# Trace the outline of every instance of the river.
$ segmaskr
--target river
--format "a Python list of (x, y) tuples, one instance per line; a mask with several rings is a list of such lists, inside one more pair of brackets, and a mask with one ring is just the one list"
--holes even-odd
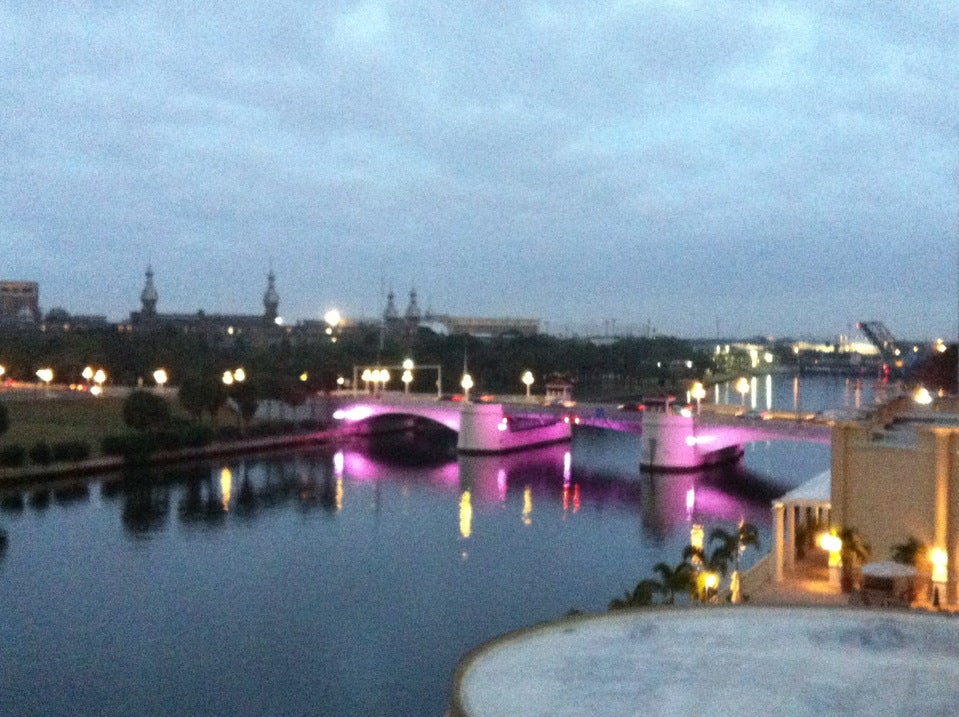
[[(448, 697), (452, 670), (466, 651), (503, 632), (578, 610), (600, 610), (651, 572), (656, 561), (677, 562), (693, 524), (732, 528), (741, 517), (756, 524), (769, 549), (769, 499), (828, 467), (828, 447), (777, 443), (749, 445), (743, 464), (716, 471), (681, 475), (640, 474), (637, 438), (588, 429), (577, 432), (572, 443), (502, 456), (409, 461), (402, 454), (357, 443), (160, 470), (95, 476), (91, 480), (22, 488), (0, 494), (0, 524), (10, 535), (0, 565), (0, 714), (33, 715), (374, 715), (381, 716), (442, 715)], [(819, 378), (803, 382), (804, 407), (812, 411), (872, 402), (872, 395), (854, 397), (845, 385)], [(789, 408), (791, 377), (773, 377), (768, 385), (773, 408)], [(732, 393), (731, 402), (767, 401), (762, 377), (751, 397)]]

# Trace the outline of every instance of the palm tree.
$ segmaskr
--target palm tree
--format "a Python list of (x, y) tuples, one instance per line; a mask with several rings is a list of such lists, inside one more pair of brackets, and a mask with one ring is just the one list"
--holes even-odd
[(654, 594), (663, 591), (662, 584), (657, 581), (649, 579), (644, 579), (639, 582), (631, 593), (628, 591), (623, 599), (615, 599), (610, 602), (609, 607), (610, 610), (621, 609), (635, 607), (644, 607), (652, 604)]
[(715, 528), (709, 533), (708, 546), (716, 545), (712, 552), (711, 561), (714, 570), (725, 578), (729, 562), (733, 563), (733, 568), (731, 580), (730, 601), (736, 603), (741, 602), (740, 587), (740, 561), (742, 553), (749, 547), (759, 547), (759, 535), (756, 526), (741, 520), (735, 535), (721, 528)]
[(684, 559), (674, 567), (664, 562), (658, 562), (652, 570), (661, 577), (659, 588), (664, 597), (663, 604), (674, 604), (676, 593), (685, 592), (691, 595), (695, 592), (695, 575), (693, 567)]
[(848, 592), (853, 589), (855, 582), (855, 570), (868, 560), (871, 550), (869, 544), (865, 542), (860, 533), (854, 528), (844, 528), (838, 533), (842, 542), (841, 553), (842, 566), (841, 587), (844, 592)]

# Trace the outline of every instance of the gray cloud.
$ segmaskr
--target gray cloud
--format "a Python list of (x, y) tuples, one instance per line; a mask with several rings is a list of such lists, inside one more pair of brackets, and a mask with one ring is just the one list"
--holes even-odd
[(538, 316), (555, 326), (616, 318), (620, 327), (646, 323), (679, 335), (711, 334), (720, 325), (742, 333), (840, 334), (859, 318), (880, 317), (898, 334), (920, 337), (955, 334), (956, 320), (959, 16), (955, 3), (733, 2), (505, 3), (375, 2), (314, 4), (289, 1), (203, 6), (168, 1), (137, 9), (122, 3), (11, 3), (0, 9), (0, 27), (9, 40), (0, 50), (0, 203), (7, 278), (39, 280), (44, 305), (121, 317), (137, 305), (145, 264), (154, 263), (163, 310), (258, 311), (269, 264), (277, 271), (282, 313), (291, 319), (315, 317), (334, 304), (353, 315), (379, 312), (384, 284), (402, 293), (412, 285), (434, 309), (451, 313)]

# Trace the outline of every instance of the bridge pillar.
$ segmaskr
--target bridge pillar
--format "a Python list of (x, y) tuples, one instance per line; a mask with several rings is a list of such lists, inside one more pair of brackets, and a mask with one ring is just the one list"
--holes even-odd
[(460, 429), (457, 446), (459, 452), (477, 454), (506, 452), (533, 446), (571, 440), (571, 426), (559, 420), (553, 423), (515, 430), (511, 426), (501, 404), (463, 403), (461, 409)]

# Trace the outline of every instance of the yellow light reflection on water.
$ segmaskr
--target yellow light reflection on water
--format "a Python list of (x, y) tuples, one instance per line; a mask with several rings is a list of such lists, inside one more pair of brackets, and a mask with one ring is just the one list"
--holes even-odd
[(232, 490), (232, 482), (233, 476), (231, 470), (227, 467), (222, 467), (220, 474), (220, 488), (222, 505), (224, 511), (228, 511)]
[(343, 479), (341, 475), (336, 478), (335, 489), (335, 506), (336, 512), (342, 511), (343, 505), (344, 490), (343, 485)]
[(530, 486), (526, 486), (524, 489), (523, 498), (523, 503), (522, 518), (524, 525), (530, 525), (532, 521), (531, 518), (531, 514), (533, 510), (532, 497), (532, 491)]
[(459, 505), (459, 528), (461, 537), (468, 538), (471, 536), (471, 527), (473, 511), (471, 504), (471, 493), (468, 489), (462, 493)]

